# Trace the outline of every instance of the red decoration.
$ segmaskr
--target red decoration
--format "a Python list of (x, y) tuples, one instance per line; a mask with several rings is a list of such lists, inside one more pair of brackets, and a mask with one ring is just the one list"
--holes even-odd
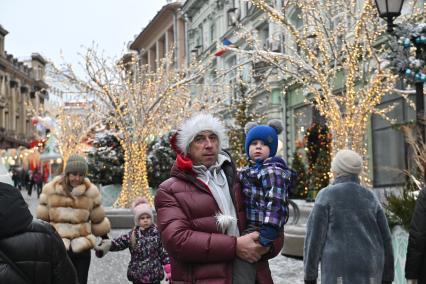
[(45, 163), (43, 163), (43, 179), (44, 183), (47, 183), (48, 182), (49, 172), (49, 162)]
[(42, 141), (35, 139), (31, 141), (30, 144), (29, 149), (30, 147), (30, 149), (35, 147), (39, 145), (38, 144)]
[(39, 121), (37, 117), (32, 117), (31, 119), (31, 123), (34, 125), (36, 125)]
[(218, 50), (215, 54), (215, 56), (218, 56), (219, 57), (223, 55), (227, 50), (226, 48), (222, 48)]
[(37, 161), (33, 159), (34, 160), (30, 160), (29, 165), (29, 169), (34, 172), (35, 171), (38, 169), (38, 165)]

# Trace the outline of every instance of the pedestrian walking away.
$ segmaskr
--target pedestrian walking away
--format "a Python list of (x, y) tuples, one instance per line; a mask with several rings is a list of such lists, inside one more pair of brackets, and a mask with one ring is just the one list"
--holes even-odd
[[(237, 256), (251, 263), (277, 255), (282, 247), (282, 238), (278, 238), (270, 250), (259, 244), (259, 232), (253, 232), (243, 236), (239, 234), (245, 229), (246, 221), (240, 184), (234, 164), (229, 154), (221, 149), (226, 143), (225, 129), (221, 121), (209, 114), (201, 113), (194, 116), (184, 122), (171, 140), (172, 147), (177, 154), (177, 158), (171, 170), (171, 177), (159, 186), (155, 199), (155, 206), (157, 213), (157, 222), (165, 248), (171, 258), (172, 278), (172, 283), (201, 283), (232, 284), (233, 261)], [(273, 283), (267, 261), (265, 265), (257, 270), (257, 283)]]
[(28, 196), (31, 196), (33, 187), (32, 172), (29, 170), (25, 170), (25, 184), (27, 191)]
[(0, 261), (1, 265), (0, 274), (0, 283), (26, 284), (31, 283), (56, 284), (77, 284), (77, 275), (72, 263), (67, 255), (64, 245), (60, 237), (52, 226), (48, 223), (40, 220), (34, 219), (30, 212), (26, 203), (18, 189), (4, 183), (0, 183)]
[(426, 284), (426, 188), (423, 188), (419, 193), (410, 225), (409, 233), (409, 237), (405, 268), (405, 277), (407, 280), (407, 284)]
[(40, 196), (40, 202), (36, 211), (37, 217), (50, 223), (55, 227), (62, 239), (69, 255), (77, 271), (79, 284), (86, 284), (87, 280), (91, 257), (91, 250), (96, 244), (96, 236), (106, 239), (111, 228), (109, 220), (106, 218), (104, 209), (101, 205), (101, 196), (98, 188), (94, 185), (86, 178), (88, 167), (84, 157), (77, 155), (71, 155), (66, 164), (64, 171), (64, 175), (56, 177), (49, 183), (45, 185)]
[(308, 219), (307, 230), (304, 247), (304, 273), (305, 283), (310, 284), (316, 283), (318, 275), (318, 266), (321, 261), (321, 284), (348, 283), (367, 284), (376, 283), (391, 284), (394, 278), (394, 262), (390, 230), (382, 206), (372, 191), (361, 186), (359, 177), (363, 166), (363, 160), (357, 153), (351, 150), (340, 150), (334, 158), (331, 164), (331, 170), (335, 179), (333, 183), (320, 191), (316, 198), (314, 207)]
[(20, 187), (19, 174), (16, 168), (14, 166), (12, 169), (12, 180), (14, 184), (15, 189)]
[(42, 190), (43, 181), (43, 177), (42, 173), (38, 170), (36, 170), (33, 174), (33, 178), (34, 184), (37, 194), (37, 198), (39, 198)]

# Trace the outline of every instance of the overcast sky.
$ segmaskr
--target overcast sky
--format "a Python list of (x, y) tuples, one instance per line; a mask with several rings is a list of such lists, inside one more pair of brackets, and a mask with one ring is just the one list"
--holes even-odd
[(133, 40), (135, 35), (139, 34), (166, 2), (166, 0), (1, 0), (0, 11), (0, 25), (9, 32), (5, 40), (5, 49), (8, 53), (21, 60), (30, 58), (31, 53), (36, 52), (51, 60), (57, 64), (61, 63), (60, 55), (62, 50), (66, 62), (76, 65), (82, 61), (77, 53), (84, 53), (84, 47), (91, 47), (93, 41), (99, 46), (99, 50), (112, 57), (118, 57), (123, 54), (127, 43)]

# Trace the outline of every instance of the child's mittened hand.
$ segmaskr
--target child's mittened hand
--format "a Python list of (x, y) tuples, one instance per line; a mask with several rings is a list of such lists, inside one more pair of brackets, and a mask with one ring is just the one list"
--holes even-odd
[(104, 256), (103, 252), (100, 250), (96, 250), (96, 247), (95, 249), (95, 253), (96, 257), (101, 258)]
[(101, 241), (101, 243), (95, 246), (94, 249), (96, 251), (95, 254), (98, 258), (100, 258), (107, 254), (110, 249), (112, 241), (108, 239), (105, 239)]
[(166, 273), (166, 276), (167, 280), (171, 281), (171, 266), (170, 264), (166, 264), (165, 266), (164, 264), (164, 269)]

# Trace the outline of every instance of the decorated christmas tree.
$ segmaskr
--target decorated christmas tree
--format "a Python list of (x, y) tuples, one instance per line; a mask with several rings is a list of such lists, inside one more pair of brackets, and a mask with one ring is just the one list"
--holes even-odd
[(122, 183), (124, 168), (124, 157), (123, 150), (119, 142), (115, 136), (109, 133), (103, 133), (99, 134), (96, 134), (95, 138), (92, 144), (94, 148), (88, 153), (88, 161), (89, 171), (88, 176), (93, 183), (105, 185), (110, 184), (120, 184)]
[(233, 127), (229, 130), (228, 134), (229, 138), (229, 145), (231, 154), (235, 161), (237, 168), (245, 167), (248, 163), (247, 155), (246, 155), (244, 147), (245, 141), (245, 133), (244, 128), (247, 123), (253, 121), (261, 119), (263, 115), (259, 115), (250, 109), (252, 103), (252, 99), (254, 92), (249, 88), (247, 83), (241, 78), (238, 81), (238, 87), (235, 94), (234, 98), (229, 106), (229, 112), (232, 116), (234, 123)]
[(308, 183), (305, 166), (303, 162), (302, 154), (299, 152), (300, 148), (297, 148), (293, 155), (293, 159), (292, 162), (291, 167), (296, 173), (296, 180), (294, 186), (295, 186), (294, 193), (291, 197), (294, 198), (300, 198), (304, 199), (307, 197), (309, 184)]
[(394, 28), (394, 36), (390, 38), (390, 42), (387, 46), (388, 49), (385, 54), (385, 58), (389, 61), (389, 68), (396, 74), (402, 76), (408, 84), (419, 83), (426, 83), (426, 66), (425, 62), (426, 56), (426, 25), (424, 21), (425, 16), (423, 14), (423, 19), (414, 17), (403, 24), (396, 25)]
[(307, 201), (314, 201), (318, 192), (329, 184), (329, 174), (331, 162), (331, 145), (332, 139), (327, 126), (314, 122), (307, 131), (305, 136), (306, 146), (306, 151), (308, 163), (309, 189), (307, 199)]
[(148, 165), (148, 178), (149, 184), (152, 189), (156, 190), (159, 185), (165, 180), (170, 177), (170, 171), (175, 160), (176, 156), (175, 152), (171, 149), (169, 140), (173, 132), (171, 132), (156, 139), (149, 145), (148, 150), (147, 167)]

